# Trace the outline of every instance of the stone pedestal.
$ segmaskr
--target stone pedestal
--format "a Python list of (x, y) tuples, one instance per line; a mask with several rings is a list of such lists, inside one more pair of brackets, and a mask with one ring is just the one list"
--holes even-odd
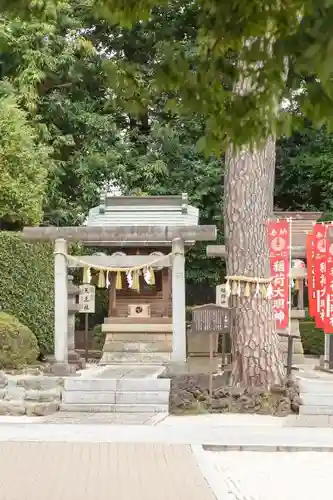
[[(295, 365), (300, 364), (304, 364), (304, 353), (300, 334), (299, 323), (299, 319), (291, 319), (291, 330), (292, 334), (296, 337), (293, 342), (293, 349), (292, 364)], [(280, 341), (284, 356), (285, 363), (287, 361), (288, 341), (287, 337), (280, 337)]]
[(106, 334), (105, 342), (103, 348), (103, 355), (100, 364), (129, 363), (163, 364), (165, 362), (170, 362), (172, 347), (172, 327), (171, 320), (166, 318), (146, 318), (133, 323), (133, 318), (107, 318), (101, 328)]
[(48, 358), (51, 360), (51, 364), (49, 365), (47, 369), (45, 369), (44, 373), (49, 375), (61, 377), (64, 376), (68, 376), (75, 375), (76, 373), (76, 368), (77, 370), (76, 364), (64, 363), (57, 362), (56, 359), (53, 363), (51, 358)]

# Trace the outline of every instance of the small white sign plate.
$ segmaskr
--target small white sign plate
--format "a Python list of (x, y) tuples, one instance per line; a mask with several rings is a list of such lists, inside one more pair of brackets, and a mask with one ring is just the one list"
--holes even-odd
[(226, 284), (216, 285), (216, 304), (223, 307), (229, 307), (229, 302), (228, 298), (226, 294)]
[(78, 312), (81, 313), (94, 313), (95, 311), (95, 286), (93, 285), (88, 284), (84, 284), (79, 286), (79, 301)]

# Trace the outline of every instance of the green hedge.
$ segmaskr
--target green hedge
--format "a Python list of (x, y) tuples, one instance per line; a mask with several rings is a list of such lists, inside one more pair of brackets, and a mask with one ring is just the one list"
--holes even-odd
[(1, 311), (0, 313), (0, 369), (17, 369), (36, 362), (39, 351), (36, 337), (28, 327), (24, 325), (14, 317)]
[(17, 233), (2, 231), (0, 235), (0, 309), (14, 316), (25, 325), (30, 328), (37, 338), (41, 355), (52, 352), (53, 346), (53, 322), (54, 300), (53, 277), (53, 246), (48, 244), (31, 244), (23, 242)]
[(315, 322), (311, 321), (301, 321), (300, 324), (300, 330), (304, 352), (304, 354), (310, 355), (319, 356), (324, 354), (324, 333), (322, 329), (316, 328)]

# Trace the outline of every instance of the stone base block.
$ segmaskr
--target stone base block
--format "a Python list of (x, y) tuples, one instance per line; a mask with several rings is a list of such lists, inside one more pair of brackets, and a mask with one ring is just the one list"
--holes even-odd
[(167, 413), (169, 409), (169, 404), (97, 404), (93, 405), (87, 404), (60, 404), (60, 411), (73, 412), (98, 413), (144, 413), (148, 414), (153, 413)]
[(136, 341), (132, 342), (124, 341), (117, 341), (105, 342), (104, 349), (103, 347), (104, 352), (116, 352), (123, 353), (121, 352), (138, 353), (149, 353), (168, 352), (172, 352), (172, 340), (168, 341), (158, 341), (144, 342)]
[(108, 333), (149, 333), (147, 332), (156, 333), (172, 333), (172, 322), (163, 324), (155, 323), (138, 323), (133, 317), (133, 322), (125, 324), (117, 323), (111, 324), (107, 323), (103, 323), (102, 327), (102, 331)]
[(135, 333), (131, 332), (116, 332), (112, 333), (106, 333), (105, 343), (122, 342), (148, 342), (148, 343), (152, 342), (163, 341), (172, 343), (172, 333), (150, 332), (139, 332)]
[(84, 369), (86, 365), (86, 363), (84, 359), (75, 351), (69, 351), (68, 354), (68, 363), (70, 364), (74, 364), (79, 369)]
[(155, 364), (159, 365), (171, 361), (171, 352), (155, 352), (157, 353), (149, 352), (108, 352), (104, 351), (100, 364), (115, 364), (119, 363), (136, 364)]
[(44, 416), (55, 413), (59, 410), (59, 402), (27, 402), (25, 403), (26, 411), (26, 415), (31, 416)]
[(26, 409), (23, 400), (17, 401), (7, 401), (3, 400), (1, 401), (0, 402), (0, 415), (4, 415), (19, 416), (25, 415), (26, 411)]
[[(299, 364), (303, 364), (305, 363), (303, 347), (302, 345), (301, 338), (296, 338), (293, 342), (293, 351), (292, 362), (294, 365)], [(288, 341), (287, 337), (280, 337), (280, 343), (282, 351), (286, 361), (287, 357), (288, 345)]]
[(325, 405), (321, 406), (301, 405), (299, 409), (300, 416), (301, 415), (324, 415), (333, 416), (333, 406), (329, 406)]
[(48, 367), (47, 373), (50, 375), (57, 376), (66, 376), (75, 375), (76, 373), (76, 365), (67, 363), (54, 363)]

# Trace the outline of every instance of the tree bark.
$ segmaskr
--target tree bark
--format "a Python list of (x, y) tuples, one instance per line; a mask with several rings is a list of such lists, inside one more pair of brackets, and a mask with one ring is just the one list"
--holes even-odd
[[(268, 243), (267, 236), (267, 220), (273, 216), (273, 195), (275, 164), (275, 140), (271, 137), (263, 148), (251, 151), (249, 147), (238, 151), (230, 147), (226, 155), (225, 196), (225, 231), (227, 255), (227, 272), (229, 276), (236, 275), (265, 278), (270, 276)], [(255, 295), (252, 287), (250, 297), (232, 296), (232, 302), (235, 312), (235, 321), (233, 331), (233, 359), (232, 384), (237, 385), (268, 387), (274, 384), (281, 383), (285, 373), (281, 349), (277, 334), (270, 300)]]

